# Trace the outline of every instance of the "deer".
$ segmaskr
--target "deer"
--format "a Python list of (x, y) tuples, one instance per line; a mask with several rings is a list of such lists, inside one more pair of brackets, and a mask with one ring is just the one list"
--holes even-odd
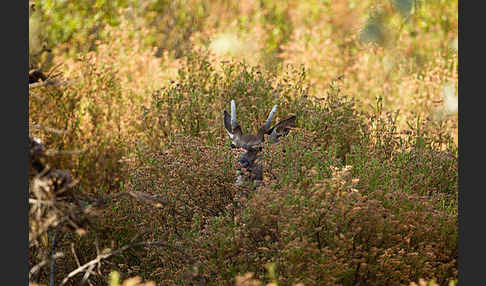
[[(255, 187), (261, 185), (263, 181), (263, 169), (261, 164), (258, 159), (262, 158), (259, 154), (263, 149), (263, 144), (265, 139), (265, 135), (268, 135), (268, 141), (273, 144), (279, 144), (281, 137), (287, 136), (292, 128), (296, 126), (296, 116), (293, 115), (271, 127), (271, 122), (277, 110), (277, 105), (273, 106), (264, 124), (258, 130), (257, 134), (243, 133), (242, 129), (237, 120), (236, 113), (236, 104), (234, 100), (231, 100), (231, 116), (225, 109), (223, 113), (224, 117), (224, 126), (228, 134), (231, 141), (231, 148), (241, 150), (240, 155), (237, 161), (239, 165), (236, 170), (237, 174), (236, 186), (241, 186), (248, 182), (255, 183)], [(248, 174), (244, 177), (244, 171)]]

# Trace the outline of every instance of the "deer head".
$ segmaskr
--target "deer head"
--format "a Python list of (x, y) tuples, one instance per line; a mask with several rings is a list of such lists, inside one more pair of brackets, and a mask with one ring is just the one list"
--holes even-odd
[[(257, 159), (262, 158), (257, 154), (263, 150), (262, 144), (265, 139), (265, 135), (268, 135), (269, 141), (274, 144), (279, 144), (279, 138), (287, 135), (292, 127), (295, 127), (296, 121), (296, 116), (292, 116), (279, 122), (275, 126), (271, 127), (271, 122), (277, 109), (277, 105), (274, 105), (265, 122), (259, 129), (256, 135), (243, 132), (236, 118), (236, 105), (234, 99), (231, 102), (231, 115), (224, 109), (224, 126), (232, 142), (231, 146), (232, 148), (243, 149), (245, 152), (240, 155), (238, 159), (238, 163), (242, 169), (248, 171), (250, 181), (259, 180), (263, 179), (262, 167), (261, 164), (257, 163)], [(240, 170), (237, 171), (241, 174)], [(238, 181), (241, 181), (239, 177)]]

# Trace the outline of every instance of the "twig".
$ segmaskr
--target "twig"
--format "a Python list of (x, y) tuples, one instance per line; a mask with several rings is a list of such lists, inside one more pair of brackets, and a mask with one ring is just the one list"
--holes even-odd
[(71, 243), (71, 250), (72, 252), (78, 267), (81, 267), (81, 265), (76, 253), (74, 247), (74, 243)]
[(46, 153), (46, 156), (66, 155), (78, 155), (85, 152), (85, 150), (81, 150), (63, 151), (54, 151), (48, 150), (44, 153)]
[(38, 95), (33, 93), (29, 93), (29, 96), (31, 96), (39, 100), (43, 100), (43, 98), (42, 97)]
[(68, 132), (66, 131), (57, 129), (43, 126), (44, 125), (30, 125), (29, 128), (43, 130), (54, 133), (59, 134), (64, 134)]
[(79, 80), (62, 81), (52, 80), (45, 80), (47, 81), (33, 83), (29, 84), (29, 89), (34, 88), (45, 86), (52, 86), (65, 85), (69, 85)]
[(41, 200), (29, 198), (29, 203), (32, 204), (39, 204), (50, 205), (50, 206), (54, 205), (55, 202), (51, 200)]
[[(95, 247), (96, 245), (97, 256), (100, 255), (101, 252), (99, 246), (99, 242), (98, 235), (96, 232), (95, 237)], [(101, 276), (102, 275), (101, 270), (101, 264), (99, 263), (96, 265), (98, 266), (97, 268), (98, 274)]]
[(87, 270), (86, 270), (81, 282), (81, 284), (84, 284), (86, 281), (91, 285), (90, 281), (88, 280), (90, 275), (93, 273), (93, 269), (96, 265), (100, 265), (100, 263), (95, 263), (97, 264), (93, 264), (89, 266)]
[(51, 68), (47, 75), (47, 78), (53, 78), (59, 75), (60, 73), (61, 75), (60, 71), (58, 74), (54, 75), (53, 74), (55, 71), (57, 69), (63, 65), (63, 63), (60, 63), (55, 66)]
[(127, 249), (139, 246), (158, 246), (169, 247), (177, 250), (181, 252), (185, 255), (185, 253), (181, 250), (164, 242), (159, 240), (160, 241), (155, 241), (149, 242), (145, 241), (126, 245), (116, 250), (105, 253), (99, 255), (94, 259), (85, 264), (69, 273), (62, 281), (61, 285), (65, 285), (69, 279), (82, 272), (89, 268), (93, 267), (102, 260), (110, 257), (115, 255), (119, 255)]

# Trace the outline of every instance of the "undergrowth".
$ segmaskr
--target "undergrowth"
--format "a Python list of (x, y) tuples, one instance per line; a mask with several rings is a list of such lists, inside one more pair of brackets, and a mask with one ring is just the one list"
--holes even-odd
[[(212, 284), (223, 284), (242, 273), (251, 272), (259, 279), (265, 280), (263, 265), (275, 262), (279, 280), (286, 284), (296, 283), (338, 285), (375, 284), (402, 284), (422, 278), (435, 279), (441, 283), (457, 276), (457, 181), (456, 149), (449, 139), (426, 121), (417, 120), (412, 131), (405, 135), (400, 133), (391, 114), (384, 114), (378, 99), (374, 113), (358, 111), (354, 97), (342, 94), (339, 79), (330, 83), (325, 98), (318, 101), (308, 96), (308, 89), (305, 85), (305, 70), (289, 69), (285, 76), (277, 77), (241, 63), (227, 63), (220, 72), (212, 67), (204, 54), (193, 54), (180, 68), (177, 79), (153, 93), (149, 105), (140, 107), (141, 118), (132, 127), (137, 137), (128, 141), (100, 132), (108, 129), (121, 133), (121, 128), (101, 125), (112, 121), (105, 116), (117, 116), (94, 100), (106, 100), (100, 104), (115, 104), (120, 97), (116, 93), (90, 99), (86, 108), (89, 120), (84, 122), (90, 129), (82, 129), (72, 121), (76, 116), (66, 117), (67, 122), (96, 138), (97, 151), (77, 158), (87, 165), (76, 163), (79, 177), (91, 175), (99, 180), (116, 175), (100, 172), (99, 164), (118, 175), (124, 191), (143, 191), (162, 196), (168, 203), (161, 209), (120, 200), (107, 209), (101, 222), (105, 231), (102, 239), (120, 244), (127, 243), (129, 234), (135, 235), (141, 228), (145, 239), (165, 239), (175, 248), (155, 249), (141, 256), (130, 252), (116, 260), (122, 265), (137, 265), (144, 277), (171, 284), (201, 281)], [(242, 123), (247, 131), (256, 128), (252, 122), (262, 122), (271, 104), (279, 104), (279, 115), (292, 113), (297, 115), (297, 127), (281, 144), (265, 148), (265, 187), (253, 191), (236, 187), (232, 184), (235, 176), (231, 163), (231, 152), (222, 125), (222, 111), (233, 97), (238, 103)], [(83, 86), (114, 91), (106, 74), (102, 86), (88, 81)], [(80, 143), (79, 137), (64, 136), (66, 147)], [(46, 96), (67, 96), (63, 92), (53, 89)], [(123, 142), (131, 142), (132, 149), (120, 147)], [(126, 150), (113, 154), (112, 150)]]
[[(438, 1), (414, 8), (409, 23), (395, 13), (396, 6), (378, 5), (392, 31), (392, 45), (364, 44), (355, 38), (370, 6), (367, 1), (303, 2), (248, 1), (244, 3), (191, 1), (93, 1), (105, 9), (94, 16), (99, 22), (83, 17), (95, 8), (66, 2), (39, 1), (37, 20), (48, 24), (48, 31), (35, 29), (56, 45), (50, 59), (39, 59), (39, 66), (60, 65), (65, 85), (48, 85), (30, 89), (29, 116), (30, 134), (39, 137), (48, 150), (52, 167), (69, 171), (79, 181), (73, 192), (82, 206), (91, 204), (85, 197), (139, 192), (162, 197), (165, 204), (157, 207), (123, 198), (114, 200), (91, 222), (87, 233), (64, 232), (58, 239), (57, 249), (65, 254), (56, 261), (55, 281), (60, 281), (81, 264), (89, 262), (103, 251), (118, 249), (137, 240), (165, 242), (160, 246), (137, 246), (104, 260), (89, 279), (94, 285), (120, 285), (120, 277), (110, 273), (114, 270), (129, 277), (140, 276), (121, 285), (135, 285), (144, 279), (163, 285), (302, 285), (405, 285), (426, 279), (442, 286), (458, 278), (457, 213), (457, 115), (443, 85), (449, 82), (453, 91), (457, 80), (457, 54), (447, 46), (456, 33), (457, 19), (451, 16), (457, 2), (446, 4)], [(231, 148), (223, 123), (223, 113), (233, 98), (238, 105), (238, 118), (243, 129), (254, 133), (277, 103), (276, 123), (294, 113), (298, 125), (277, 145), (265, 144), (263, 151), (264, 186), (256, 189), (236, 187)], [(53, 236), (44, 235), (43, 243), (29, 247), (30, 267), (43, 261)], [(34, 280), (46, 284), (49, 278), (49, 267), (43, 267)], [(227, 39), (237, 47), (237, 52), (225, 51)], [(72, 20), (58, 16), (68, 9), (73, 9)], [(439, 10), (450, 18), (434, 19)], [(55, 14), (49, 7), (53, 5), (60, 9)], [(81, 273), (70, 281), (81, 281)]]
[[(194, 278), (220, 285), (240, 273), (252, 272), (260, 279), (265, 279), (263, 270), (266, 263), (276, 263), (278, 275), (283, 283), (328, 284), (350, 285), (363, 284), (399, 284), (423, 278), (435, 278), (442, 283), (457, 274), (456, 155), (450, 141), (439, 141), (441, 134), (425, 131), (428, 125), (422, 121), (408, 136), (400, 135), (390, 116), (380, 115), (380, 102), (373, 116), (356, 111), (352, 97), (341, 95), (338, 82), (330, 83), (326, 99), (318, 103), (306, 97), (307, 88), (289, 88), (279, 85), (280, 79), (274, 78), (240, 64), (230, 66), (231, 74), (219, 74), (210, 69), (200, 58), (191, 73), (185, 73), (170, 88), (164, 89), (154, 98), (155, 102), (147, 113), (149, 123), (170, 113), (166, 108), (178, 105), (174, 98), (194, 104), (190, 118), (197, 118), (199, 126), (213, 126), (221, 123), (221, 111), (233, 96), (239, 103), (243, 114), (255, 114), (241, 122), (261, 122), (269, 103), (280, 103), (281, 111), (296, 113), (299, 127), (281, 145), (269, 146), (265, 153), (266, 187), (253, 192), (232, 187), (231, 154), (221, 127), (214, 132), (204, 133), (197, 129), (186, 129), (197, 124), (189, 118), (182, 122), (174, 121), (160, 125), (145, 125), (148, 130), (167, 128), (171, 133), (166, 140), (148, 140), (133, 158), (131, 186), (137, 188), (153, 184), (149, 189), (165, 196), (172, 206), (161, 213), (150, 215), (164, 219), (153, 225), (154, 221), (146, 222), (182, 247), (195, 262), (189, 265), (182, 257), (179, 263), (175, 262), (176, 253), (156, 252), (147, 267), (159, 267), (157, 273), (163, 281), (184, 282), (195, 271)], [(203, 82), (193, 85), (195, 74), (199, 80), (210, 82), (211, 89), (227, 96), (199, 95), (195, 104), (196, 92), (187, 89), (193, 86), (204, 87)], [(299, 85), (303, 73), (296, 71), (293, 83)], [(232, 93), (241, 83), (244, 79), (245, 92)], [(301, 91), (298, 96), (286, 95), (288, 90)], [(167, 266), (165, 257), (171, 257), (171, 267)], [(173, 275), (183, 268), (181, 276)], [(273, 98), (278, 92), (280, 101)], [(257, 89), (265, 83), (265, 89)]]

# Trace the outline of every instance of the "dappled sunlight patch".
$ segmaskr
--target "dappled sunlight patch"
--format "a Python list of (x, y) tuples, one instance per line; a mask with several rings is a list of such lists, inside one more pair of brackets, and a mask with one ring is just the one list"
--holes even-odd
[(451, 83), (447, 83), (445, 84), (444, 85), (442, 95), (444, 102), (443, 108), (448, 114), (452, 114), (457, 113), (458, 109), (458, 98), (455, 94), (457, 93), (454, 91), (454, 87)]
[(215, 36), (212, 40), (210, 44), (209, 49), (218, 56), (232, 55), (234, 56), (239, 55), (243, 52), (245, 47), (242, 41), (234, 34), (222, 34)]
[[(207, 49), (211, 54), (213, 58), (212, 63), (215, 67), (220, 68), (220, 62), (231, 61), (231, 60), (242, 61), (252, 65), (257, 65), (262, 63), (262, 53), (264, 48), (265, 38), (265, 32), (260, 24), (254, 24), (249, 27), (247, 31), (237, 33), (233, 32), (220, 32), (214, 31), (209, 34), (210, 40)], [(196, 44), (197, 48), (201, 44)]]

